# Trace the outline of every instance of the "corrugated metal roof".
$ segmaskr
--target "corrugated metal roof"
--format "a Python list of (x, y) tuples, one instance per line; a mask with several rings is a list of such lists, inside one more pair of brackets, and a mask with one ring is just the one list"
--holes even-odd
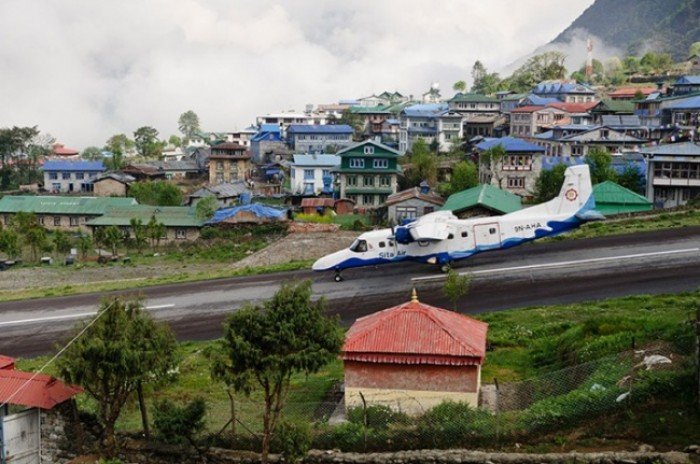
[(508, 213), (520, 210), (522, 207), (522, 201), (520, 197), (516, 195), (488, 184), (482, 184), (475, 187), (451, 195), (440, 210), (458, 212), (476, 206), (482, 206), (495, 211), (503, 213)]
[(497, 98), (481, 94), (473, 93), (465, 93), (457, 92), (448, 102), (475, 102), (498, 103), (499, 101)]
[(14, 365), (15, 361), (14, 358), (8, 357), (9, 356), (0, 355), (0, 369), (14, 369)]
[(45, 171), (105, 171), (106, 169), (102, 161), (78, 161), (56, 160), (47, 160), (41, 168)]
[(485, 356), (487, 324), (464, 315), (424, 304), (417, 301), (411, 301), (358, 319), (347, 332), (342, 354), (344, 359), (359, 359), (371, 362), (385, 362), (439, 364), (472, 364), (476, 361), (481, 362)]
[(635, 108), (634, 102), (625, 100), (602, 99), (598, 104), (593, 110), (594, 113), (597, 109), (602, 111), (603, 110), (609, 111), (617, 113), (633, 113)]
[(200, 227), (205, 223), (197, 218), (194, 207), (180, 206), (165, 207), (161, 206), (139, 205), (137, 204), (132, 206), (109, 208), (104, 215), (95, 218), (87, 222), (87, 226), (129, 226), (131, 218), (139, 218), (145, 225), (154, 215), (158, 222), (162, 223), (167, 227)]
[(553, 102), (546, 105), (546, 106), (555, 108), (563, 110), (570, 113), (586, 113), (598, 104), (597, 102)]
[(335, 200), (332, 198), (303, 198), (301, 202), (301, 208), (310, 207), (328, 207), (333, 208), (335, 204)]
[(607, 181), (593, 186), (593, 193), (597, 208), (598, 205), (614, 203), (614, 204), (631, 205), (646, 205), (651, 209), (653, 205), (647, 198), (632, 191), (618, 184), (611, 181)]
[(40, 196), (5, 196), (0, 201), (0, 213), (33, 212), (39, 214), (73, 214), (98, 215), (103, 214), (109, 207), (124, 207), (133, 205), (137, 205), (137, 201), (133, 198), (104, 197)]
[(658, 155), (683, 156), (700, 156), (700, 145), (690, 142), (681, 142), (683, 143), (666, 144), (653, 147), (642, 148), (638, 151), (645, 154)]
[(437, 117), (449, 111), (448, 105), (445, 103), (436, 103), (432, 104), (418, 104), (406, 107), (403, 111), (403, 115), (410, 117)]
[(339, 166), (341, 162), (341, 157), (334, 154), (294, 154), (292, 166), (303, 166), (314, 167), (318, 166), (320, 167), (324, 166), (329, 167)]
[(423, 194), (418, 186), (398, 192), (389, 196), (384, 205), (392, 205), (409, 199), (416, 198), (440, 206), (444, 203), (444, 199), (438, 195), (431, 193)]
[(58, 404), (62, 403), (83, 391), (80, 387), (68, 385), (53, 377), (46, 375), (14, 370), (0, 369), (0, 402), (44, 409), (50, 409)]
[(690, 75), (688, 76), (684, 76), (678, 79), (675, 83), (676, 85), (681, 84), (681, 85), (685, 84), (696, 85), (700, 85), (700, 75)]
[(533, 89), (533, 93), (540, 95), (569, 93), (574, 93), (595, 94), (594, 90), (584, 84), (561, 82), (544, 82), (537, 85)]
[(331, 124), (323, 125), (299, 124), (291, 124), (287, 130), (287, 134), (292, 134), (296, 133), (301, 134), (351, 134), (355, 131), (348, 125), (344, 124), (333, 125)]
[(540, 146), (515, 137), (505, 137), (501, 138), (486, 138), (475, 147), (481, 150), (487, 150), (499, 145), (503, 147), (506, 152), (545, 152), (544, 148)]
[(678, 102), (667, 105), (665, 109), (673, 110), (684, 109), (696, 109), (700, 108), (700, 96), (696, 96), (685, 99), (679, 100)]
[(637, 127), (641, 126), (641, 122), (639, 116), (635, 115), (601, 115), (601, 124), (605, 126), (624, 127)]

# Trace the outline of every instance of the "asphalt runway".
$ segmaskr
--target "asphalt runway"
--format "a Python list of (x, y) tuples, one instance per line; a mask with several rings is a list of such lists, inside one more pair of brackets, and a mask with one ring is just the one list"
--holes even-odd
[[(530, 244), (505, 250), (484, 253), (459, 263), (457, 271), (472, 274), (473, 279), (470, 291), (458, 304), (458, 310), (465, 314), (549, 304), (560, 304), (635, 294), (675, 293), (700, 289), (700, 227), (688, 228), (595, 238)], [(412, 286), (416, 288), (421, 301), (443, 307), (451, 306), (440, 290), (445, 279), (435, 266), (405, 263), (344, 271), (345, 280), (339, 284), (333, 281), (333, 273), (319, 273), (300, 271), (156, 286), (137, 290), (144, 298), (146, 307), (157, 319), (169, 322), (180, 340), (197, 340), (217, 338), (227, 314), (248, 303), (259, 301), (272, 295), (283, 281), (313, 279), (314, 296), (326, 298), (329, 314), (338, 314), (343, 325), (350, 325), (356, 318), (408, 300)], [(55, 345), (67, 338), (76, 322), (94, 314), (100, 298), (115, 294), (127, 294), (131, 292), (110, 292), (103, 294), (88, 294), (0, 303), (0, 354), (27, 357), (52, 351)]]

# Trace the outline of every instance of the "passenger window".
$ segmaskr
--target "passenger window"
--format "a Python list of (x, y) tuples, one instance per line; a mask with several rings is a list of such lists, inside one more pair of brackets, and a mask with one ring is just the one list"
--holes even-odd
[(449, 238), (450, 240), (454, 238), (454, 236), (451, 232), (448, 236), (448, 240)]
[(389, 240), (388, 243), (389, 247), (394, 247), (394, 242), (393, 240)]
[(384, 248), (385, 246), (385, 242), (381, 241), (380, 241), (378, 245), (380, 248)]
[(496, 229), (494, 228), (490, 228), (489, 231), (490, 234), (494, 234), (496, 233)]
[(354, 252), (362, 253), (367, 251), (367, 242), (364, 240), (356, 240), (349, 249)]
[(468, 237), (468, 233), (466, 231), (462, 231), (464, 232), (461, 232), (461, 237)]

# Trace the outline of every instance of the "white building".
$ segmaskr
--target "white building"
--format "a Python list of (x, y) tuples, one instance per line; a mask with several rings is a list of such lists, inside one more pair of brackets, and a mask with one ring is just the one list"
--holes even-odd
[(284, 137), (286, 133), (286, 129), (293, 124), (300, 124), (323, 125), (327, 124), (327, 117), (325, 114), (317, 113), (299, 113), (292, 111), (287, 112), (273, 113), (256, 117), (256, 125), (259, 127), (264, 124), (275, 124), (279, 126)]
[(294, 194), (315, 195), (321, 193), (331, 193), (333, 188), (333, 169), (340, 165), (341, 160), (340, 156), (327, 154), (294, 154), (293, 161), (290, 165), (291, 177), (291, 192)]
[(447, 152), (455, 145), (460, 143), (463, 135), (462, 115), (448, 109), (447, 103), (437, 104), (418, 104), (407, 107), (400, 113), (399, 144), (399, 152), (403, 154), (411, 150), (414, 142), (419, 138), (430, 144), (436, 141), (440, 152)]

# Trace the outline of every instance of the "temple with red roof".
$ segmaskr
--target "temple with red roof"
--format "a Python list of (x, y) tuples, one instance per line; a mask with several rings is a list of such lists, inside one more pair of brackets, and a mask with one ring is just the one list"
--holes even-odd
[(345, 405), (347, 409), (363, 405), (363, 400), (369, 405), (384, 405), (410, 413), (420, 413), (447, 400), (464, 402), (474, 406), (478, 405), (481, 366), (485, 359), (487, 324), (464, 315), (419, 302), (414, 289), (411, 301), (358, 319), (348, 331), (342, 351), (345, 373)]
[(80, 387), (68, 385), (49, 375), (14, 370), (14, 359), (0, 354), (0, 404), (9, 405), (15, 405), (48, 410), (70, 399), (83, 391)]

